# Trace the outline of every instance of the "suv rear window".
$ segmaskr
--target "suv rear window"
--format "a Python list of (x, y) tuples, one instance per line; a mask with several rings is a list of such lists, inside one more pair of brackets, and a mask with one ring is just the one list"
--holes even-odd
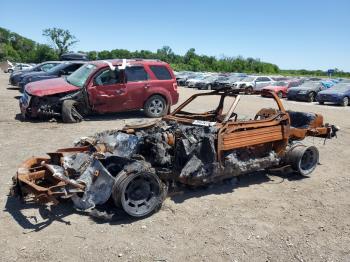
[(128, 83), (129, 82), (145, 81), (148, 80), (148, 75), (143, 66), (134, 66), (130, 67), (127, 67), (125, 71)]
[(156, 78), (160, 80), (171, 80), (172, 78), (171, 74), (165, 66), (157, 66), (153, 65), (155, 66), (150, 66), (151, 71), (155, 74)]

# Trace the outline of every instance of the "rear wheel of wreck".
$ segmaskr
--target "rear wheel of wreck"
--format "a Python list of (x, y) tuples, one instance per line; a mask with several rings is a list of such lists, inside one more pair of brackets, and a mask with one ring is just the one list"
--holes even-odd
[(167, 112), (167, 103), (165, 99), (162, 96), (158, 95), (153, 95), (155, 96), (151, 96), (146, 102), (144, 108), (145, 114), (149, 117), (153, 118), (160, 117), (166, 114)]
[(315, 169), (319, 161), (319, 153), (318, 149), (314, 146), (308, 146), (300, 145), (291, 149), (288, 153), (289, 160), (292, 167), (292, 168), (300, 174), (305, 176), (311, 174)]
[(66, 123), (76, 123), (82, 121), (83, 118), (77, 109), (77, 102), (73, 100), (64, 100), (62, 106), (62, 121)]
[(160, 208), (165, 196), (163, 183), (161, 181), (156, 175), (150, 172), (140, 172), (136, 173), (128, 174), (124, 173), (120, 174), (116, 177), (116, 181), (113, 188), (112, 197), (117, 207), (122, 207), (125, 212), (131, 216), (136, 217), (143, 217), (151, 214), (156, 211)]

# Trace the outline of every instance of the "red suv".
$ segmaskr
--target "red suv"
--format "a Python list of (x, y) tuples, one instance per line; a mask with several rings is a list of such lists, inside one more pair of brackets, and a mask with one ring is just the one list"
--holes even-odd
[(20, 100), (20, 107), (22, 114), (25, 118), (44, 118), (61, 117), (63, 121), (72, 123), (82, 120), (84, 115), (95, 113), (119, 112), (123, 111), (144, 109), (145, 114), (149, 117), (161, 117), (169, 112), (170, 106), (178, 102), (178, 96), (176, 78), (171, 68), (167, 63), (157, 60), (150, 60), (134, 59), (128, 60), (124, 59), (122, 60), (94, 61), (89, 62), (70, 75), (64, 78), (57, 78), (30, 83), (25, 86), (25, 91)]

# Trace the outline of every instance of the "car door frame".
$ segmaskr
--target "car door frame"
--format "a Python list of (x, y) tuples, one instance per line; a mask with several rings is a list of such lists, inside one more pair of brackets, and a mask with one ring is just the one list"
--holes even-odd
[(126, 90), (128, 98), (127, 107), (128, 110), (134, 110), (143, 108), (147, 94), (148, 90), (151, 86), (150, 84), (152, 76), (151, 77), (150, 71), (147, 65), (143, 64), (132, 64), (134, 65), (129, 65), (125, 70), (128, 68), (137, 67), (142, 67), (146, 73), (147, 75), (147, 80), (131, 81), (127, 79), (127, 75), (126, 71), (125, 72), (125, 78)]
[(97, 85), (95, 79), (101, 74), (107, 70), (112, 70), (108, 67), (104, 67), (99, 70), (95, 72), (91, 78), (87, 87), (87, 93), (90, 106), (92, 111), (100, 113), (108, 113), (124, 111), (128, 98), (127, 90), (124, 77), (123, 72), (119, 72), (119, 76), (122, 80), (118, 83), (109, 85)]

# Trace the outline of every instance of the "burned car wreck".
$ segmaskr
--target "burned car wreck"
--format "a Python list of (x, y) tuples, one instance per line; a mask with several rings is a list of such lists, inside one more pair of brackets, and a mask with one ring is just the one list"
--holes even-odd
[[(125, 126), (122, 130), (111, 130), (95, 134), (91, 137), (80, 138), (72, 148), (59, 149), (55, 152), (48, 153), (48, 157), (32, 157), (22, 164), (13, 180), (12, 194), (25, 199), (33, 199), (39, 202), (58, 204), (61, 199), (70, 198), (78, 210), (90, 210), (112, 198), (115, 204), (131, 216), (138, 217), (146, 216), (159, 209), (168, 192), (168, 188), (178, 184), (194, 186), (201, 186), (260, 170), (284, 167), (288, 166), (301, 175), (307, 175), (313, 172), (319, 160), (318, 149), (314, 146), (306, 146), (299, 142), (307, 136), (329, 138), (335, 136), (338, 130), (335, 126), (323, 123), (323, 117), (319, 114), (286, 111), (278, 97), (272, 92), (276, 108), (264, 108), (257, 112), (254, 118), (241, 120), (235, 110), (242, 97), (233, 90), (222, 90), (193, 95), (173, 112), (160, 120), (145, 124)], [(207, 99), (217, 97), (219, 102), (213, 110), (202, 113), (195, 113), (184, 110), (196, 99), (201, 97)], [(225, 101), (229, 98), (233, 100), (225, 110)]]

